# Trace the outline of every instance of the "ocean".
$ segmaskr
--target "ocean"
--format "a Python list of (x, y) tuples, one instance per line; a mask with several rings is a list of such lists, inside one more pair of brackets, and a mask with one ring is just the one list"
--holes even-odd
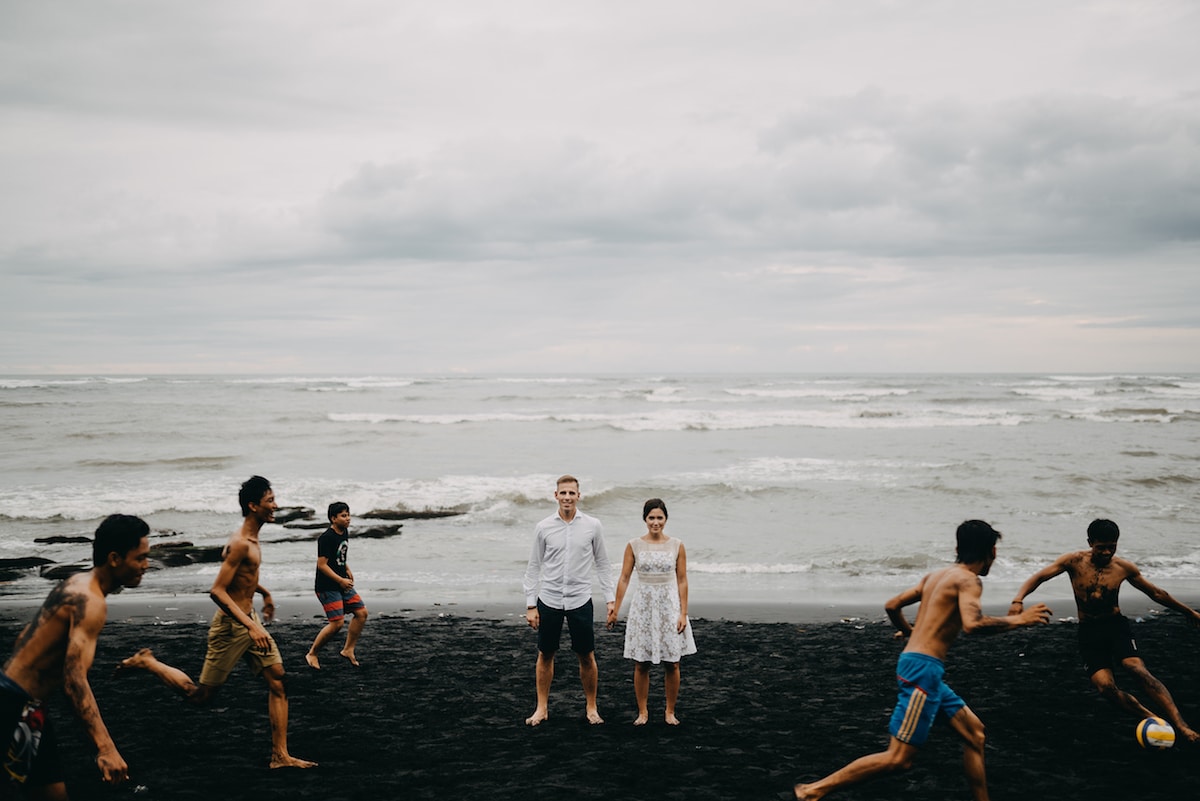
[[(1097, 517), (1113, 518), (1123, 529), (1119, 554), (1135, 560), (1149, 579), (1180, 596), (1200, 596), (1200, 375), (596, 375), (0, 377), (0, 558), (39, 556), (66, 563), (88, 559), (86, 543), (41, 544), (36, 538), (87, 536), (113, 511), (141, 515), (151, 524), (155, 540), (219, 546), (240, 523), (237, 488), (252, 473), (271, 479), (280, 505), (312, 507), (320, 521), (330, 501), (346, 500), (354, 514), (349, 562), (368, 604), (522, 607), (521, 580), (536, 521), (554, 512), (554, 478), (566, 472), (581, 478), (581, 509), (602, 519), (610, 557), (619, 566), (625, 541), (643, 533), (642, 501), (661, 496), (671, 511), (667, 532), (686, 542), (693, 609), (736, 603), (879, 603), (954, 557), (954, 528), (966, 518), (986, 519), (1005, 534), (984, 595), (986, 609), (1002, 610), (1021, 580), (1062, 552), (1084, 547), (1088, 522)], [(264, 528), (263, 584), (309, 613), (317, 611), (311, 593), (316, 548), (279, 524)], [(199, 564), (153, 571), (133, 593), (148, 599), (206, 595), (217, 566)], [(374, 523), (356, 516), (371, 510), (448, 510), (453, 517), (405, 521), (399, 537), (353, 540), (354, 532)], [(0, 597), (39, 603), (50, 583), (31, 568), (0, 582)], [(1068, 597), (1065, 577), (1039, 592)]]

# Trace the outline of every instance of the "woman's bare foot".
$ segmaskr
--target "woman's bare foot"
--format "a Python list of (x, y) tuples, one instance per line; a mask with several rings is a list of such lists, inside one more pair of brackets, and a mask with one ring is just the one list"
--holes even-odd
[(533, 726), (537, 726), (544, 722), (548, 719), (548, 710), (539, 708), (529, 717), (525, 721), (526, 725)]
[(589, 723), (593, 725), (598, 725), (604, 722), (601, 716), (599, 715), (598, 710), (593, 708), (586, 711), (586, 717)]
[(289, 754), (283, 754), (281, 755), (273, 754), (269, 767), (272, 769), (289, 768), (312, 768), (317, 766), (317, 763), (293, 757)]
[(648, 720), (648, 713), (643, 712), (638, 714), (633, 723), (633, 725), (638, 726), (642, 726), (647, 724)]
[(356, 658), (355, 654), (352, 652), (348, 653), (343, 651), (339, 653), (343, 658), (347, 659), (352, 666), (356, 667), (360, 667), (360, 664)]
[(676, 726), (680, 725), (679, 719), (672, 713), (665, 713), (665, 721), (667, 725)]
[(311, 652), (306, 654), (305, 660), (309, 667), (315, 670), (320, 670), (321, 668), (317, 654)]

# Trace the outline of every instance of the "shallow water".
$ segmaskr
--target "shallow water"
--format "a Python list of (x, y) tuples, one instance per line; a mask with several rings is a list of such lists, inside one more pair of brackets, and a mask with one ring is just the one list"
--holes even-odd
[[(582, 508), (603, 520), (610, 556), (619, 564), (624, 541), (642, 533), (641, 504), (647, 497), (664, 497), (671, 513), (668, 531), (686, 542), (692, 598), (757, 602), (882, 600), (953, 557), (953, 530), (965, 518), (983, 518), (1005, 533), (985, 598), (1001, 599), (1025, 577), (1063, 551), (1084, 546), (1086, 524), (1096, 517), (1111, 517), (1123, 527), (1121, 552), (1172, 593), (1199, 594), (1200, 556), (1193, 534), (1200, 515), (1200, 375), (630, 376), (593, 376), (0, 378), (0, 427), (7, 445), (0, 457), (0, 558), (39, 554), (63, 563), (87, 559), (87, 546), (35, 544), (41, 536), (90, 534), (103, 516), (117, 511), (145, 516), (159, 538), (217, 545), (238, 525), (237, 485), (254, 472), (271, 478), (280, 503), (323, 509), (332, 500), (346, 500), (357, 514), (373, 509), (449, 509), (462, 513), (445, 519), (406, 522), (398, 538), (352, 541), (350, 562), (364, 596), (407, 602), (454, 601), (520, 602), (520, 581), (535, 522), (553, 511), (554, 478), (567, 471), (582, 479)], [(274, 525), (265, 530), (263, 582), (277, 593), (309, 593), (316, 546), (278, 541), (298, 534)], [(154, 572), (137, 593), (206, 593), (216, 566), (201, 565)], [(48, 583), (31, 571), (0, 586), (8, 597), (38, 599)]]

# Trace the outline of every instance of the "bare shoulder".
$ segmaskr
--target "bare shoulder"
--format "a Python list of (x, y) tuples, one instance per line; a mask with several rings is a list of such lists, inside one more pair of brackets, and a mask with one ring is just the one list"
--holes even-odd
[(957, 594), (963, 590), (983, 586), (979, 576), (969, 571), (957, 569), (952, 566), (934, 572), (928, 575), (924, 581), (926, 593), (932, 595)]
[(225, 561), (237, 563), (240, 563), (252, 558), (257, 551), (256, 544), (240, 534), (236, 533), (230, 539), (223, 550), (222, 554)]
[(63, 581), (50, 592), (42, 607), (42, 615), (49, 617), (63, 617), (78, 621), (84, 616), (96, 595), (92, 590), (89, 571), (75, 575)]
[(1140, 576), (1140, 569), (1131, 561), (1127, 559), (1119, 557), (1114, 557), (1111, 564), (1118, 568), (1126, 577)]
[(37, 650), (55, 647), (53, 643), (63, 643), (71, 630), (88, 620), (99, 609), (102, 627), (105, 612), (102, 595), (98, 606), (89, 590), (89, 573), (81, 573), (62, 581), (51, 590), (33, 621), (20, 633), (14, 650), (19, 653), (27, 644)]
[(1082, 550), (1065, 553), (1056, 560), (1055, 565), (1064, 569), (1072, 575), (1076, 575), (1081, 572), (1086, 571), (1091, 565), (1091, 552), (1087, 550)]

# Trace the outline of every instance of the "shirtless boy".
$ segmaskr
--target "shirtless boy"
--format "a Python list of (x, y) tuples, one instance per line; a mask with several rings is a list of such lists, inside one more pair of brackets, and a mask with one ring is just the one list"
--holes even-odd
[[(889, 600), (885, 606), (890, 621), (908, 641), (896, 664), (899, 695), (889, 726), (890, 738), (888, 750), (861, 757), (819, 781), (794, 786), (794, 797), (814, 801), (839, 788), (910, 767), (920, 746), (926, 741), (935, 718), (943, 718), (963, 741), (964, 754), (963, 765), (975, 801), (988, 800), (984, 758), (985, 731), (981, 720), (943, 680), (945, 654), (959, 633), (995, 633), (1049, 622), (1050, 610), (1042, 604), (1006, 617), (985, 617), (981, 609), (982, 576), (987, 575), (996, 556), (995, 544), (1001, 535), (984, 521), (968, 520), (957, 528), (957, 564), (925, 575), (917, 585)], [(903, 613), (905, 607), (920, 602), (915, 622), (910, 626)]]
[(1128, 621), (1121, 613), (1118, 597), (1122, 583), (1127, 582), (1157, 603), (1174, 609), (1188, 617), (1193, 625), (1200, 624), (1200, 614), (1144, 578), (1136, 564), (1115, 556), (1120, 530), (1112, 520), (1096, 519), (1087, 528), (1089, 550), (1067, 553), (1030, 577), (1019, 589), (1010, 609), (1010, 614), (1019, 611), (1025, 597), (1046, 581), (1062, 573), (1070, 577), (1079, 620), (1078, 638), (1085, 669), (1093, 684), (1102, 696), (1142, 719), (1154, 714), (1135, 697), (1116, 686), (1113, 663), (1117, 662), (1138, 681), (1155, 706), (1159, 708), (1181, 738), (1192, 743), (1200, 742), (1200, 735), (1185, 722), (1166, 687), (1149, 672), (1139, 654)]
[(128, 779), (128, 770), (103, 721), (88, 680), (99, 636), (106, 620), (107, 595), (139, 585), (148, 567), (148, 526), (141, 518), (124, 515), (111, 515), (97, 528), (93, 542), (93, 568), (64, 580), (52, 590), (34, 620), (23, 630), (0, 676), (0, 746), (5, 768), (0, 774), (0, 798), (25, 797), (47, 799), (68, 798), (57, 757), (54, 731), (41, 704), (60, 685), (98, 751), (96, 762), (105, 782), (114, 785)]
[[(143, 649), (120, 664), (125, 669), (145, 669), (192, 702), (205, 704), (225, 682), (238, 661), (244, 660), (266, 679), (269, 692), (269, 713), (272, 741), (271, 768), (295, 767), (304, 768), (314, 767), (316, 763), (290, 756), (287, 746), (288, 702), (284, 686), (284, 670), (279, 648), (262, 623), (274, 617), (274, 606), (269, 592), (258, 583), (261, 558), (259, 533), (263, 525), (273, 521), (277, 505), (269, 482), (261, 476), (253, 476), (242, 485), (239, 498), (244, 519), (241, 528), (232, 535), (223, 552), (223, 560), (209, 595), (217, 606), (208, 631), (208, 648), (198, 684), (182, 671), (159, 661), (149, 649)], [(262, 618), (254, 610), (254, 594), (263, 595)]]

